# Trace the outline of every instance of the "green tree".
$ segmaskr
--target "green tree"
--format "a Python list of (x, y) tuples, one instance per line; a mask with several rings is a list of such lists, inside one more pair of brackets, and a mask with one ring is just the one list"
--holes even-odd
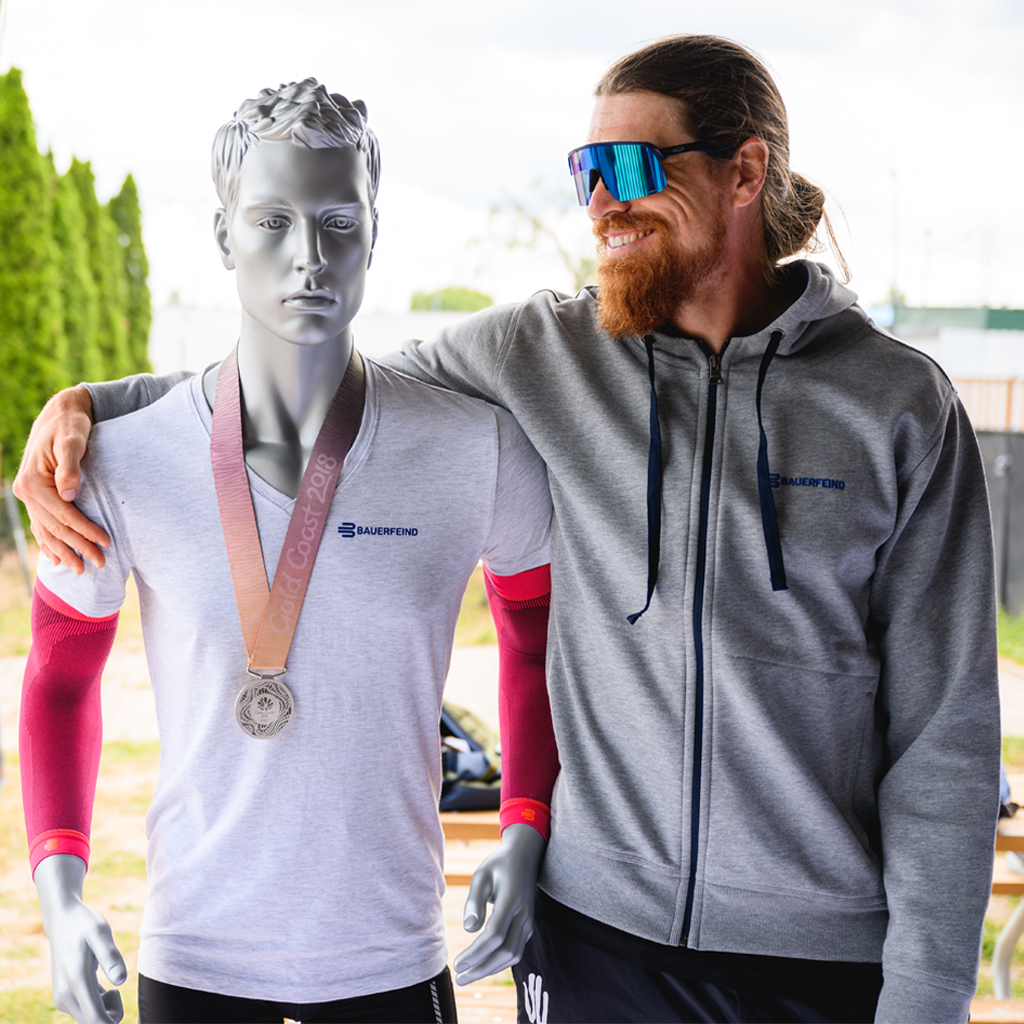
[(410, 306), (411, 311), (454, 311), (473, 312), (490, 307), (495, 303), (493, 297), (479, 291), (459, 286), (451, 286), (429, 293), (418, 291), (413, 294)]
[(119, 194), (110, 201), (108, 209), (118, 229), (118, 238), (123, 261), (125, 288), (125, 309), (128, 325), (128, 351), (133, 372), (149, 371), (148, 344), (152, 315), (150, 291), (148, 285), (149, 265), (142, 238), (141, 213), (136, 185), (130, 173), (126, 178)]
[(62, 384), (70, 384), (102, 378), (104, 368), (99, 335), (100, 312), (99, 291), (91, 271), (86, 223), (77, 188), (70, 173), (57, 177), (54, 201), (54, 235), (60, 255), (61, 290), (63, 298), (63, 320), (68, 352)]
[(66, 355), (59, 270), (59, 258), (53, 234), (54, 175), (45, 157), (39, 152), (31, 114), (20, 71), (14, 68), (0, 78), (0, 442), (9, 474), (20, 454), (34, 417), (60, 379), (62, 363)]
[(579, 232), (566, 230), (566, 221), (574, 225), (587, 222), (585, 216), (573, 201), (571, 188), (550, 186), (539, 180), (532, 183), (526, 199), (511, 198), (491, 206), (490, 214), (490, 239), (475, 239), (476, 244), (499, 241), (508, 249), (548, 250), (556, 253), (572, 282), (573, 292), (577, 292), (585, 286), (596, 282), (597, 263), (592, 236), (587, 232), (583, 248), (575, 236)]
[(129, 354), (124, 288), (122, 273), (123, 260), (118, 239), (119, 231), (108, 211), (99, 203), (95, 191), (95, 180), (90, 164), (73, 158), (68, 173), (77, 190), (85, 222), (90, 268), (99, 293), (99, 338), (104, 377), (120, 377), (132, 372), (133, 366)]

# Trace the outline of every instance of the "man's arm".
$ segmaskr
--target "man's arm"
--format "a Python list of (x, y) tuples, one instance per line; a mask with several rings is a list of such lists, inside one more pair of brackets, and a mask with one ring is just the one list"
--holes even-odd
[(931, 446), (900, 482), (900, 500), (894, 532), (878, 555), (872, 584), (870, 632), (883, 661), (878, 703), (887, 717), (886, 768), (877, 788), (882, 863), (889, 921), (883, 952), (884, 983), (875, 1021), (966, 1021), (974, 986), (982, 924), (990, 894), (995, 822), (998, 814), (1000, 741), (992, 542), (984, 475), (973, 431), (960, 403), (952, 395)]
[(106, 992), (97, 984), (96, 971), (99, 965), (114, 984), (123, 984), (127, 972), (106, 920), (82, 901), (82, 888), (89, 855), (89, 836), (102, 737), (100, 678), (116, 632), (117, 614), (98, 619), (81, 615), (37, 581), (32, 610), (33, 643), (25, 671), (19, 733), (24, 808), (32, 872), (39, 896), (44, 928), (51, 945), (51, 979), (55, 1006), (81, 1022), (118, 1022), (124, 1014), (117, 990)]
[(428, 383), (507, 407), (502, 395), (499, 381), (502, 357), (510, 339), (510, 328), (515, 321), (516, 305), (504, 305), (493, 307), (471, 315), (456, 324), (441, 331), (435, 340), (427, 343), (413, 339), (403, 344), (400, 351), (389, 354), (381, 361), (403, 373)]
[(101, 549), (109, 546), (109, 538), (105, 532), (82, 515), (73, 505), (81, 480), (81, 463), (93, 423), (127, 414), (152, 403), (191, 374), (181, 371), (161, 378), (145, 374), (107, 383), (83, 385), (61, 391), (47, 402), (33, 425), (13, 487), (14, 493), (27, 506), (33, 532), (44, 555), (55, 565), (62, 563), (79, 575), (84, 571), (82, 556), (101, 569), (106, 561)]
[(456, 960), (457, 981), (464, 985), (517, 963), (533, 930), (533, 912), (537, 879), (547, 842), (551, 795), (559, 765), (546, 684), (545, 661), (550, 592), (550, 568), (545, 566), (508, 577), (499, 577), (485, 570), (485, 584), (499, 639), (499, 708), (502, 744), (502, 840), (500, 848), (485, 859), (474, 874), (464, 912), (464, 925), (467, 931), (478, 931), (484, 923), (488, 901), (495, 905), (481, 935)]

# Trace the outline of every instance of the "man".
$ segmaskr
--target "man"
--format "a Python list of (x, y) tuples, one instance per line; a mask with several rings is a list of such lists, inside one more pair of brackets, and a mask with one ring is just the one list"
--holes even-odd
[[(493, 573), (491, 586), (543, 605), (550, 511), (544, 468), (508, 412), (419, 383), (359, 357), (351, 339), (376, 236), (379, 157), (364, 108), (308, 78), (247, 101), (217, 135), (212, 163), (220, 200), (214, 232), (224, 265), (236, 273), (242, 309), (238, 346), (226, 359), (135, 415), (97, 427), (77, 501), (111, 538), (106, 568), (77, 574), (41, 559), (22, 712), (21, 759), (31, 860), (52, 955), (55, 1003), (80, 1021), (120, 1020), (120, 995), (97, 989), (96, 966), (119, 984), (126, 971), (106, 923), (81, 901), (100, 742), (99, 680), (130, 571), (138, 582), (161, 740), (161, 773), (147, 821), (149, 890), (139, 952), (140, 1017), (143, 1021), (324, 1020), (441, 1022), (456, 1019), (441, 913), (443, 839), (438, 818), (441, 693), (465, 582), (482, 556)], [(386, 749), (387, 771), (367, 787), (367, 748)]]
[[(570, 155), (570, 168), (599, 240), (599, 286), (572, 298), (541, 292), (520, 305), (486, 311), (392, 361), (407, 372), (509, 408), (547, 464), (554, 505), (548, 687), (560, 759), (532, 938), (517, 969), (521, 1020), (965, 1021), (975, 984), (981, 925), (989, 894), (999, 746), (992, 555), (984, 477), (972, 429), (949, 382), (935, 364), (877, 329), (826, 267), (790, 258), (810, 246), (823, 216), (823, 194), (789, 168), (786, 109), (765, 66), (743, 47), (715, 37), (681, 36), (660, 40), (618, 61), (601, 80), (587, 144)], [(33, 511), (39, 526), (56, 526), (49, 550), (65, 558), (71, 512), (57, 500), (44, 468), (59, 465), (56, 489), (74, 489), (87, 407), (80, 391), (59, 398), (28, 454), (20, 492), (50, 497)], [(456, 965), (461, 980), (514, 958), (529, 927), (505, 905)], [(476, 928), (497, 875), (523, 888), (530, 869), (504, 850), (477, 874), (466, 918)], [(532, 753), (521, 741), (503, 743), (508, 764)]]

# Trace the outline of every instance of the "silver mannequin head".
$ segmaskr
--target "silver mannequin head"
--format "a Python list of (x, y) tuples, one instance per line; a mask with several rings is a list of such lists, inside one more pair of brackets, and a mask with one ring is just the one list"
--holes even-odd
[[(294, 496), (315, 437), (351, 358), (351, 322), (361, 305), (377, 232), (376, 198), (380, 167), (377, 139), (366, 125), (366, 105), (329, 92), (313, 78), (264, 91), (241, 105), (232, 119), (218, 130), (212, 151), (212, 174), (223, 206), (214, 215), (214, 233), (224, 267), (235, 272), (242, 316), (238, 340), (238, 369), (244, 406), (243, 427), (248, 465), (277, 488)], [(212, 408), (216, 373), (206, 373), (203, 386)]]
[(313, 77), (297, 83), (282, 84), (278, 89), (264, 88), (256, 98), (244, 101), (231, 119), (218, 130), (213, 144), (211, 170), (218, 195), (230, 219), (238, 193), (238, 175), (244, 158), (249, 149), (263, 141), (282, 141), (317, 149), (354, 147), (365, 155), (369, 177), (375, 239), (377, 218), (376, 199), (380, 174), (379, 143), (367, 122), (367, 108), (362, 100), (350, 101), (340, 93), (331, 93)]

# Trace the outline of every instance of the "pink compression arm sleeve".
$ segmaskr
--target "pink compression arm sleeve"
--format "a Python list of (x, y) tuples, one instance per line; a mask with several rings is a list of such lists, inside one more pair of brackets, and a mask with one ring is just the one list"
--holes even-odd
[(32, 872), (42, 858), (58, 853), (72, 853), (88, 863), (91, 820), (102, 740), (100, 678), (116, 632), (118, 614), (102, 619), (86, 618), (36, 581), (32, 609), (32, 646), (24, 675), (19, 730), (19, 750), (24, 808)]
[(485, 587), (498, 634), (499, 650), (499, 708), (502, 748), (502, 802), (500, 816), (502, 829), (513, 823), (530, 823), (547, 839), (549, 832), (551, 793), (560, 767), (546, 683), (545, 660), (550, 599), (550, 568), (546, 565), (514, 576), (497, 576), (485, 569)]

